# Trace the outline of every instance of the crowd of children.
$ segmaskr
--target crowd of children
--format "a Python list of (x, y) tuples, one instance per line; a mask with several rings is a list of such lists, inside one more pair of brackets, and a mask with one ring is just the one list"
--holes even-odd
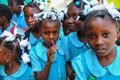
[[(101, 4), (94, 5), (84, 0), (74, 0), (70, 2), (67, 6), (67, 12), (57, 10), (53, 8), (51, 9), (47, 9), (41, 10), (39, 4), (33, 1), (32, 1), (25, 5), (24, 4), (23, 0), (8, 0), (9, 6), (3, 5), (5, 4), (0, 4), (0, 80), (108, 80), (120, 80), (120, 46), (120, 13), (119, 9), (115, 9), (113, 6), (109, 5), (105, 2)], [(24, 5), (22, 9), (21, 5)]]

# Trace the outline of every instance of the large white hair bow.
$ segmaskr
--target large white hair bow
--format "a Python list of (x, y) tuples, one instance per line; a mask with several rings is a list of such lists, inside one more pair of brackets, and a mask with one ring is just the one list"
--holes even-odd
[[(22, 56), (21, 57), (24, 63), (26, 63), (30, 62), (29, 55), (28, 55), (26, 51), (25, 53), (25, 47), (27, 47), (27, 50), (31, 50), (31, 46), (28, 40), (29, 39), (26, 39), (22, 40), (24, 39), (21, 40), (17, 39), (20, 45), (20, 47), (22, 51)], [(14, 41), (16, 39), (16, 35), (14, 35), (11, 33), (7, 31), (4, 31), (2, 35), (0, 35), (2, 37), (6, 36), (4, 37), (6, 37), (5, 40), (8, 41)]]
[(109, 4), (108, 4), (106, 0), (104, 0), (104, 3), (93, 7), (93, 8), (90, 9), (88, 13), (95, 10), (101, 10), (106, 9), (110, 15), (111, 15), (113, 19), (118, 20), (120, 20), (120, 12), (118, 10), (114, 8), (114, 4), (113, 3)]

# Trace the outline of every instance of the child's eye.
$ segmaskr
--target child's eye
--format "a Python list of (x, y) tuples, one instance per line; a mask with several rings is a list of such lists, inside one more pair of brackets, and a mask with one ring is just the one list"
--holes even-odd
[(77, 16), (73, 16), (74, 20), (78, 19), (77, 18)]
[(89, 37), (87, 38), (91, 39), (95, 39), (96, 36), (93, 34), (91, 34), (87, 36)]
[(54, 31), (54, 33), (55, 35), (59, 33), (58, 31)]
[(43, 34), (48, 35), (49, 35), (49, 32), (46, 32)]
[(71, 15), (67, 15), (66, 18), (68, 19), (70, 16)]
[(106, 38), (111, 34), (109, 32), (105, 32), (104, 34), (103, 32), (103, 36)]

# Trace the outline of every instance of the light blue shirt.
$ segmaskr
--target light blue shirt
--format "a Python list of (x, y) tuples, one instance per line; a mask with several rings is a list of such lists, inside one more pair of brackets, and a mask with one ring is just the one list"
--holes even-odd
[(37, 50), (35, 48), (38, 42), (39, 44), (40, 41), (40, 37), (39, 39), (35, 38), (35, 37), (30, 31), (29, 39), (30, 45), (31, 43), (32, 50)]
[(77, 34), (77, 32), (72, 32), (67, 36), (66, 37), (66, 42), (67, 48), (69, 51), (69, 55), (68, 55), (70, 58), (70, 60), (74, 59), (74, 58), (83, 53), (84, 53), (90, 48), (88, 44), (86, 43), (82, 43), (84, 42), (79, 41)]
[(3, 78), (2, 80), (30, 80), (30, 77), (32, 70), (27, 64), (21, 63), (20, 67), (18, 71), (10, 75), (6, 74), (5, 70), (5, 66), (3, 66), (0, 70), (0, 75), (4, 77)]
[(0, 26), (0, 36), (2, 33), (2, 28)]
[(11, 20), (16, 22), (19, 29), (20, 28), (26, 28), (27, 26), (25, 19), (24, 14), (22, 11), (18, 17), (15, 13), (13, 16)]
[[(36, 50), (36, 46), (38, 42), (39, 44), (40, 40), (40, 39), (35, 38), (35, 36), (30, 32), (31, 33), (27, 33), (29, 34), (28, 39), (29, 37), (29, 41), (31, 45), (31, 47), (33, 51)], [(35, 80), (34, 71), (31, 75), (31, 80)], [(30, 62), (32, 62), (31, 60)]]
[[(58, 49), (55, 53), (54, 61), (53, 62), (50, 68), (49, 77), (48, 75), (48, 80), (66, 80), (66, 67), (65, 52), (66, 52), (65, 49), (64, 43), (64, 39), (60, 38), (59, 38), (56, 43), (56, 44), (58, 47)], [(47, 54), (46, 53), (48, 49), (42, 45), (43, 40), (40, 41), (42, 42), (39, 42), (36, 46), (36, 50), (34, 51), (31, 50), (30, 53), (30, 57), (32, 65), (33, 71), (35, 72), (39, 72), (43, 70), (46, 64), (48, 57), (47, 59)]]
[(96, 55), (91, 49), (86, 52), (83, 56), (81, 55), (80, 55), (73, 60), (72, 62), (73, 62), (72, 64), (75, 71), (77, 75), (76, 76), (76, 80), (88, 80), (89, 77), (94, 77), (95, 79), (96, 80), (120, 80), (120, 64), (119, 66), (120, 62), (120, 47), (117, 46), (116, 49), (116, 57), (114, 61), (109, 65), (105, 67), (102, 67), (98, 60)]

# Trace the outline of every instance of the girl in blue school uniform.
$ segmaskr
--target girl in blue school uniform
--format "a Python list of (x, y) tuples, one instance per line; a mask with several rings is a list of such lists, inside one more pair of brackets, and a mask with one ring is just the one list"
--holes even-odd
[(12, 21), (16, 22), (18, 27), (19, 28), (23, 30), (26, 30), (27, 29), (27, 25), (25, 20), (24, 13), (22, 7), (23, 5), (24, 7), (24, 0), (8, 0), (8, 4), (11, 8), (13, 12), (14, 13), (12, 17)]
[[(24, 36), (25, 39), (28, 38), (29, 43), (30, 41), (31, 47), (34, 51), (35, 49), (36, 44), (40, 41), (40, 35), (39, 31), (38, 27), (39, 29), (38, 23), (34, 16), (34, 14), (42, 12), (41, 11), (38, 5), (38, 4), (31, 1), (32, 2), (30, 2), (26, 5), (25, 5), (23, 9), (26, 22), (29, 28), (25, 33), (25, 38)], [(34, 72), (31, 76), (32, 80), (36, 80), (34, 78)], [(30, 64), (31, 66), (31, 63), (27, 63)]]
[(67, 23), (66, 21), (67, 25), (67, 28), (70, 32), (68, 36), (66, 38), (67, 45), (66, 43), (68, 50), (69, 48), (70, 56), (70, 60), (71, 60), (80, 54), (85, 52), (85, 51), (89, 49), (89, 47), (86, 40), (84, 31), (83, 30), (84, 25), (83, 27), (83, 25), (85, 18), (84, 12), (83, 12), (85, 5), (86, 5), (84, 1), (73, 0), (68, 6), (67, 15), (67, 19), (66, 17)]
[[(69, 35), (66, 36), (66, 43), (67, 47), (66, 47), (69, 51), (69, 56), (68, 56), (70, 60), (71, 64), (72, 62), (72, 60), (79, 55), (85, 53), (89, 48), (89, 44), (88, 46), (87, 41), (85, 37), (85, 32), (83, 30), (84, 25), (83, 27), (83, 25), (85, 18), (84, 10), (86, 5), (87, 5), (84, 1), (80, 0), (74, 0), (68, 5), (67, 16), (66, 21), (67, 27), (67, 31), (69, 31)], [(72, 78), (73, 76), (72, 75), (74, 72), (72, 69), (68, 68), (68, 75)], [(69, 64), (68, 62), (68, 67), (70, 67)]]
[(33, 2), (30, 2), (26, 5), (25, 5), (23, 9), (25, 17), (26, 22), (29, 28), (25, 33), (25, 37), (23, 38), (28, 38), (30, 43), (33, 49), (35, 45), (36, 47), (37, 42), (39, 42), (40, 37), (39, 28), (38, 30), (39, 27), (37, 21), (34, 16), (34, 14), (42, 12), (41, 11), (38, 5), (39, 4), (37, 4)]
[(5, 37), (3, 35), (3, 39), (2, 37), (0, 38), (2, 41), (0, 47), (0, 58), (1, 56), (0, 61), (0, 65), (2, 65), (0, 68), (0, 76), (2, 77), (1, 80), (28, 80), (30, 79), (31, 71), (32, 71), (31, 66), (30, 68), (27, 64), (23, 63), (24, 62), (20, 60), (22, 52), (21, 47), (20, 49), (20, 45), (17, 38), (13, 36)]
[(41, 42), (40, 42), (36, 45), (36, 49), (35, 51), (31, 51), (30, 53), (30, 57), (32, 65), (33, 70), (35, 74), (36, 80), (66, 80), (66, 66), (65, 57), (66, 59), (65, 54), (68, 52), (65, 49), (64, 42), (64, 38), (61, 37), (59, 32), (60, 28), (60, 23), (58, 17), (56, 13), (50, 10), (51, 11), (46, 11), (39, 14), (37, 15), (39, 15), (38, 19), (40, 26)]
[[(117, 19), (115, 18), (120, 18), (120, 13), (116, 12), (116, 10), (114, 9), (106, 9), (109, 7), (99, 10), (95, 10), (89, 13), (86, 19), (85, 24), (85, 28), (87, 40), (91, 48), (91, 49), (86, 52), (86, 53), (81, 55), (77, 57), (73, 60), (74, 70), (75, 70), (77, 74), (76, 76), (76, 80), (120, 80), (120, 64), (119, 66), (120, 60), (120, 47), (116, 46), (115, 47), (115, 42), (118, 35), (118, 26), (116, 25)], [(99, 7), (96, 9), (100, 9), (100, 7)], [(117, 13), (114, 13), (115, 12)]]

